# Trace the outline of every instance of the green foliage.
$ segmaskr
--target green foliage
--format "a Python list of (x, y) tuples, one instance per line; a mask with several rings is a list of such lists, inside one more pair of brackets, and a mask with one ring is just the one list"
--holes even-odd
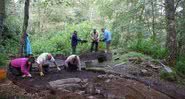
[(134, 41), (129, 44), (129, 49), (136, 51), (141, 52), (145, 54), (150, 55), (155, 58), (165, 58), (167, 54), (167, 52), (165, 48), (163, 47), (161, 47), (161, 45), (157, 43), (156, 43), (149, 39), (150, 40), (146, 40), (142, 39), (141, 41)]
[(178, 58), (176, 65), (176, 67), (175, 67), (178, 73), (181, 74), (185, 75), (185, 57), (182, 56)]
[(1, 47), (2, 52), (12, 54), (16, 54), (19, 46), (18, 47), (19, 43), (19, 40), (20, 36), (19, 36), (21, 31), (21, 27), (20, 29), (21, 23), (19, 22), (21, 22), (19, 17), (13, 16), (7, 16), (4, 23), (5, 23), (4, 31), (2, 36), (3, 36), (2, 44), (0, 45)]
[(164, 71), (161, 71), (160, 74), (161, 79), (164, 79), (170, 81), (176, 81), (177, 80), (177, 76), (176, 72), (169, 73)]
[(1, 67), (4, 66), (2, 67), (6, 66), (7, 60), (7, 58), (5, 54), (0, 53), (0, 67)]
[[(33, 49), (33, 53), (35, 54), (39, 54), (44, 52), (48, 52), (58, 54), (62, 54), (67, 55), (71, 54), (71, 39), (70, 39), (74, 30), (76, 30), (78, 32), (78, 36), (80, 39), (84, 39), (90, 41), (90, 34), (92, 30), (92, 24), (91, 24), (88, 22), (82, 22), (82, 23), (74, 25), (70, 24), (66, 25), (65, 29), (61, 31), (51, 31), (47, 33), (42, 34), (44, 33), (39, 34), (41, 35), (39, 38), (38, 34), (33, 35), (31, 39)], [(90, 43), (79, 43), (77, 47), (77, 53), (82, 53), (90, 49)]]

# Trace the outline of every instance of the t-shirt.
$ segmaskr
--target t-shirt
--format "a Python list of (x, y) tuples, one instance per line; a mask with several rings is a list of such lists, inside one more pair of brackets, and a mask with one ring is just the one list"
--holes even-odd
[(111, 41), (111, 32), (107, 30), (104, 31), (104, 36), (105, 42)]
[(78, 68), (81, 64), (80, 65), (80, 60), (79, 56), (75, 55), (70, 55), (65, 61), (66, 66), (69, 62), (70, 63), (73, 64), (72, 60), (76, 57), (74, 56), (77, 56), (77, 64)]
[(30, 74), (29, 73), (30, 66), (27, 66), (27, 62), (28, 58), (16, 58), (18, 59), (11, 60), (11, 62), (10, 63), (12, 67), (21, 68), (21, 72), (25, 74), (26, 75)]
[[(48, 64), (50, 62), (54, 62), (55, 60), (51, 54), (49, 53), (42, 53), (36, 60), (37, 63), (40, 64)], [(51, 55), (51, 59), (49, 61), (48, 59), (48, 55)]]

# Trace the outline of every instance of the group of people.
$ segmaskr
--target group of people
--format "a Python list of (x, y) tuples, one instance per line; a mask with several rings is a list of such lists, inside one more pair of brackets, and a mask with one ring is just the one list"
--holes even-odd
[[(57, 64), (54, 58), (51, 54), (52, 53), (43, 53), (36, 58), (38, 59), (36, 59), (31, 55), (28, 56), (23, 58), (17, 58), (10, 61), (9, 66), (9, 70), (13, 75), (17, 76), (28, 77), (32, 77), (31, 73), (30, 73), (32, 70), (32, 64), (36, 63), (37, 67), (38, 67), (40, 76), (44, 76), (45, 74), (49, 72), (49, 65), (51, 61), (56, 67), (59, 72), (61, 70), (59, 66)], [(77, 31), (74, 31), (73, 36), (72, 34), (71, 41), (72, 51), (73, 55), (71, 55), (65, 60), (64, 67), (67, 71), (74, 71), (78, 70), (81, 71), (81, 66), (80, 59), (78, 55), (75, 55), (76, 51), (76, 46), (77, 46), (79, 41), (82, 42), (87, 42), (87, 41), (79, 39), (77, 35)], [(91, 53), (93, 50), (95, 45), (95, 51), (98, 51), (98, 45), (99, 41), (104, 41), (106, 44), (106, 51), (109, 51), (109, 49), (111, 41), (111, 33), (107, 30), (104, 28), (101, 29), (101, 30), (103, 34), (103, 39), (100, 39), (99, 33), (94, 28), (93, 33), (91, 33), (91, 41), (92, 39), (91, 48)], [(27, 45), (29, 45), (29, 47), (25, 46), (27, 47), (26, 51), (28, 51), (30, 55), (31, 51), (31, 47), (30, 42), (28, 38), (28, 36), (25, 37), (27, 37), (26, 40), (25, 39)]]
[[(100, 41), (101, 41), (105, 42), (106, 46), (106, 52), (109, 52), (110, 51), (111, 37), (111, 32), (104, 28), (101, 29), (101, 30), (103, 34), (103, 39), (100, 39), (100, 35), (95, 28), (94, 30), (93, 28), (93, 31), (90, 36), (91, 36), (91, 41), (92, 39), (91, 46), (91, 52), (95, 51), (93, 50), (98, 51), (98, 45)], [(78, 42), (87, 42), (84, 40), (79, 39), (77, 35), (77, 31), (74, 31), (73, 35), (72, 35), (71, 39), (72, 53), (75, 54), (76, 52), (76, 48), (78, 44)]]
[[(31, 56), (23, 58), (17, 58), (10, 61), (9, 65), (9, 69), (10, 73), (11, 73), (16, 76), (28, 77), (32, 77), (31, 73), (30, 73), (32, 69), (32, 64), (35, 63), (36, 63), (39, 70), (39, 72), (40, 76), (44, 76), (44, 74), (49, 72), (49, 64), (52, 63), (56, 66), (58, 71), (60, 71), (61, 70), (59, 66), (57, 64), (53, 56), (49, 53), (43, 53), (39, 56), (38, 56), (36, 60), (35, 60), (33, 56)], [(81, 71), (81, 67), (80, 60), (79, 56), (75, 55), (70, 55), (65, 61), (64, 65), (64, 69), (68, 70), (69, 71), (73, 71), (77, 70)]]

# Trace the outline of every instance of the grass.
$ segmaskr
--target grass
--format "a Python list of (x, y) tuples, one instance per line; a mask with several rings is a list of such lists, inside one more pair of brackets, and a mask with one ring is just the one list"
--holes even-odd
[[(115, 51), (118, 52), (116, 55), (113, 55), (113, 62), (115, 64), (120, 63), (124, 63), (128, 62), (128, 60), (129, 58), (138, 57), (145, 60), (153, 60), (153, 58), (147, 55), (137, 52), (130, 51), (132, 52), (121, 51), (121, 49)], [(119, 58), (118, 60), (114, 60), (115, 59), (116, 59)], [(114, 50), (113, 53), (115, 52)]]
[(129, 49), (134, 51), (141, 52), (141, 53), (149, 55), (153, 57), (154, 58), (158, 59), (162, 59), (166, 57), (167, 55), (167, 50), (159, 44), (155, 42), (150, 39), (142, 39), (140, 42), (136, 41), (131, 42), (128, 47)]

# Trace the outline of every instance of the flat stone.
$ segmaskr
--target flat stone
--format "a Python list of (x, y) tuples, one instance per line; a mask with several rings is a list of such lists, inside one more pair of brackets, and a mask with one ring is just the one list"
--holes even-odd
[(108, 83), (112, 80), (108, 79), (104, 82)]
[(64, 89), (72, 91), (82, 88), (81, 87), (79, 84), (62, 84), (64, 85), (59, 85), (52, 87), (55, 88), (63, 90)]
[(66, 79), (62, 79), (54, 81), (51, 81), (49, 82), (50, 86), (54, 87), (55, 86), (66, 84), (73, 83), (77, 83), (81, 82), (81, 79), (79, 78), (70, 78)]

